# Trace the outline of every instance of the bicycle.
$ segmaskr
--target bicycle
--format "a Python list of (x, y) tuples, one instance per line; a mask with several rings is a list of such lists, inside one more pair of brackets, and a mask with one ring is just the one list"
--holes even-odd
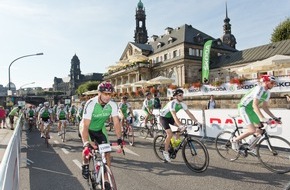
[(268, 134), (267, 129), (268, 127), (273, 128), (277, 126), (277, 124), (281, 124), (279, 117), (279, 121), (271, 120), (267, 122), (262, 122), (263, 126), (259, 128), (262, 130), (261, 135), (256, 138), (252, 143), (248, 144), (244, 138), (242, 144), (239, 151), (233, 150), (231, 144), (230, 140), (235, 137), (241, 134), (239, 130), (243, 127), (238, 127), (236, 119), (237, 116), (229, 116), (233, 119), (235, 126), (235, 131), (224, 131), (218, 134), (215, 141), (215, 146), (218, 153), (223, 159), (230, 161), (235, 161), (241, 156), (247, 157), (250, 153), (251, 156), (257, 157), (260, 162), (265, 168), (274, 173), (282, 174), (286, 173), (290, 171), (290, 160), (289, 162), (290, 154), (290, 143), (285, 139), (281, 137)]
[[(168, 152), (171, 159), (175, 159), (179, 150), (182, 149), (182, 154), (183, 160), (188, 168), (193, 171), (199, 173), (203, 172), (208, 168), (209, 162), (209, 154), (207, 149), (205, 145), (199, 140), (194, 138), (193, 135), (188, 134), (188, 129), (191, 130), (193, 126), (186, 126), (184, 131), (180, 134), (184, 137), (181, 142), (177, 147), (173, 148), (171, 141), (170, 144)], [(167, 136), (166, 134), (160, 134), (155, 137), (153, 143), (154, 152), (157, 158), (163, 161), (163, 162), (167, 162), (166, 161), (163, 156), (163, 152), (165, 149), (165, 140)], [(199, 131), (200, 126), (196, 125), (195, 126), (199, 127), (195, 131), (195, 132)]]
[[(158, 124), (158, 119), (156, 118), (160, 115), (156, 115), (152, 114), (153, 118), (153, 124), (149, 126), (148, 123), (146, 126), (145, 122), (141, 122), (140, 125), (141, 130), (140, 131), (140, 136), (144, 137), (146, 139), (148, 136), (149, 134), (151, 137), (155, 137), (160, 130), (161, 129), (163, 129), (159, 123)], [(151, 124), (149, 121), (147, 122)]]
[[(89, 177), (87, 180), (90, 190), (102, 189), (105, 190), (117, 190), (117, 188), (114, 176), (110, 168), (107, 164), (105, 153), (112, 152), (111, 148), (112, 144), (100, 144), (95, 148), (91, 146), (87, 148), (84, 152), (86, 156), (89, 156)], [(125, 153), (122, 146), (121, 147), (124, 155), (126, 154)], [(104, 178), (107, 177), (107, 179)], [(98, 158), (100, 157), (101, 159)]]
[(28, 119), (28, 123), (29, 129), (28, 127), (29, 132), (32, 132), (33, 128), (35, 125), (35, 118), (33, 117), (29, 117)]
[(122, 133), (122, 141), (125, 141), (125, 138), (127, 138), (130, 145), (133, 146), (134, 144), (134, 133), (133, 126), (132, 128), (130, 121), (131, 123), (131, 117), (130, 119), (126, 119), (124, 126), (123, 124)]
[(49, 136), (48, 125), (51, 123), (48, 121), (44, 121), (43, 124), (44, 126), (43, 131), (44, 135), (45, 143), (48, 149), (49, 145), (49, 141), (47, 141), (51, 138)]

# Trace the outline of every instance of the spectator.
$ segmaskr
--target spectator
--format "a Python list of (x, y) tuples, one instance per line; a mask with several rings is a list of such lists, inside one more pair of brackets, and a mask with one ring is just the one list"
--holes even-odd
[(161, 102), (159, 98), (159, 95), (158, 94), (154, 94), (154, 108), (157, 109), (161, 109)]
[(216, 107), (216, 103), (214, 99), (214, 96), (212, 95), (211, 94), (210, 99), (208, 102), (207, 109), (215, 109)]
[(2, 123), (3, 128), (7, 128), (5, 126), (6, 112), (3, 106), (0, 106), (0, 127), (1, 129), (1, 125)]

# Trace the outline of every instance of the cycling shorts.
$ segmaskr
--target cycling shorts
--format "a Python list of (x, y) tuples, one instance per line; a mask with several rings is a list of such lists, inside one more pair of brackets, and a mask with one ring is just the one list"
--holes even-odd
[(49, 122), (47, 121), (51, 118), (42, 118), (43, 123), (44, 122)]
[(241, 106), (243, 107), (239, 107), (239, 113), (242, 119), (245, 124), (245, 126), (247, 126), (251, 124), (258, 125), (260, 122), (260, 120), (258, 116), (253, 109), (249, 109), (245, 107)]
[(169, 124), (174, 125), (175, 122), (173, 117), (169, 118), (164, 117), (160, 116), (159, 119), (161, 125), (161, 127), (162, 125), (165, 130), (170, 129), (171, 129)]
[[(93, 142), (95, 141), (99, 144), (109, 143), (108, 137), (106, 133), (105, 134), (103, 130), (98, 131), (94, 131), (90, 130), (89, 131), (90, 140)], [(106, 128), (105, 129), (106, 131)]]

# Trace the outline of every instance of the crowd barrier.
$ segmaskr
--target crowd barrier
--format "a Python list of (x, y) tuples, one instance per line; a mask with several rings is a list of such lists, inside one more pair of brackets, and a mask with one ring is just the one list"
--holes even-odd
[(22, 116), (21, 116), (17, 119), (13, 134), (8, 144), (1, 162), (0, 167), (0, 189), (3, 190), (18, 190), (19, 188), (19, 176), (21, 145), (21, 135), (22, 123), (21, 125)]
[[(197, 120), (203, 124), (203, 129), (198, 131), (199, 132), (194, 132), (194, 128), (188, 133), (190, 134), (202, 137), (215, 138), (221, 131), (226, 130), (235, 130), (234, 120), (230, 116), (238, 116), (238, 109), (218, 109), (202, 110), (198, 110), (190, 109), (190, 111), (197, 119)], [(290, 111), (287, 109), (271, 109), (272, 113), (277, 117), (282, 117), (282, 124), (274, 128), (268, 128), (268, 133), (272, 135), (280, 136), (288, 140), (290, 136), (290, 129), (289, 125), (290, 123), (290, 119), (289, 115)], [(139, 124), (144, 121), (145, 117), (145, 112), (142, 110), (134, 110), (135, 120), (133, 125), (137, 127), (141, 125)], [(186, 113), (181, 109), (177, 114), (178, 118), (180, 119), (181, 123), (185, 125), (189, 125), (193, 123)], [(242, 131), (246, 129), (241, 118), (237, 117), (238, 127), (243, 127)], [(159, 110), (153, 110), (153, 114), (159, 114)], [(266, 116), (268, 115), (262, 111), (263, 115)]]

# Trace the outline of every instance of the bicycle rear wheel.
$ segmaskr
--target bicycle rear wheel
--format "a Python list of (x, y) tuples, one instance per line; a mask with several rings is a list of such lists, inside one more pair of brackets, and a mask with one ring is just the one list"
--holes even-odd
[(275, 173), (282, 174), (289, 172), (290, 172), (290, 143), (285, 139), (281, 137), (277, 136), (269, 136), (269, 138), (263, 138), (259, 143), (257, 146), (257, 156), (259, 160), (266, 168), (267, 169)]
[(228, 131), (224, 131), (220, 133), (219, 133), (216, 138), (215, 143), (215, 147), (219, 155), (224, 159), (230, 161), (234, 161), (238, 159), (239, 155), (240, 154), (232, 149), (230, 139), (232, 139), (233, 135), (232, 132)]
[(209, 155), (207, 149), (204, 144), (200, 141), (196, 139), (193, 139), (190, 138), (186, 139), (182, 148), (182, 156), (184, 161), (188, 168), (195, 172), (202, 172), (206, 170), (209, 164)]
[(132, 147), (134, 144), (134, 131), (131, 125), (129, 125), (127, 129), (127, 133), (126, 133), (128, 140), (129, 143)]
[[(105, 171), (105, 177), (107, 174), (108, 180), (109, 181), (105, 181), (105, 185), (103, 186), (106, 186), (102, 188), (105, 190), (117, 190), (117, 188), (113, 173), (112, 172), (112, 171), (109, 166), (105, 165), (104, 164), (105, 169), (104, 167)], [(106, 183), (107, 182), (109, 183)]]
[(163, 161), (164, 161), (163, 152), (165, 149), (165, 143), (164, 145), (166, 137), (167, 136), (162, 135), (158, 135), (154, 138), (153, 142), (153, 146), (154, 152), (157, 158)]

